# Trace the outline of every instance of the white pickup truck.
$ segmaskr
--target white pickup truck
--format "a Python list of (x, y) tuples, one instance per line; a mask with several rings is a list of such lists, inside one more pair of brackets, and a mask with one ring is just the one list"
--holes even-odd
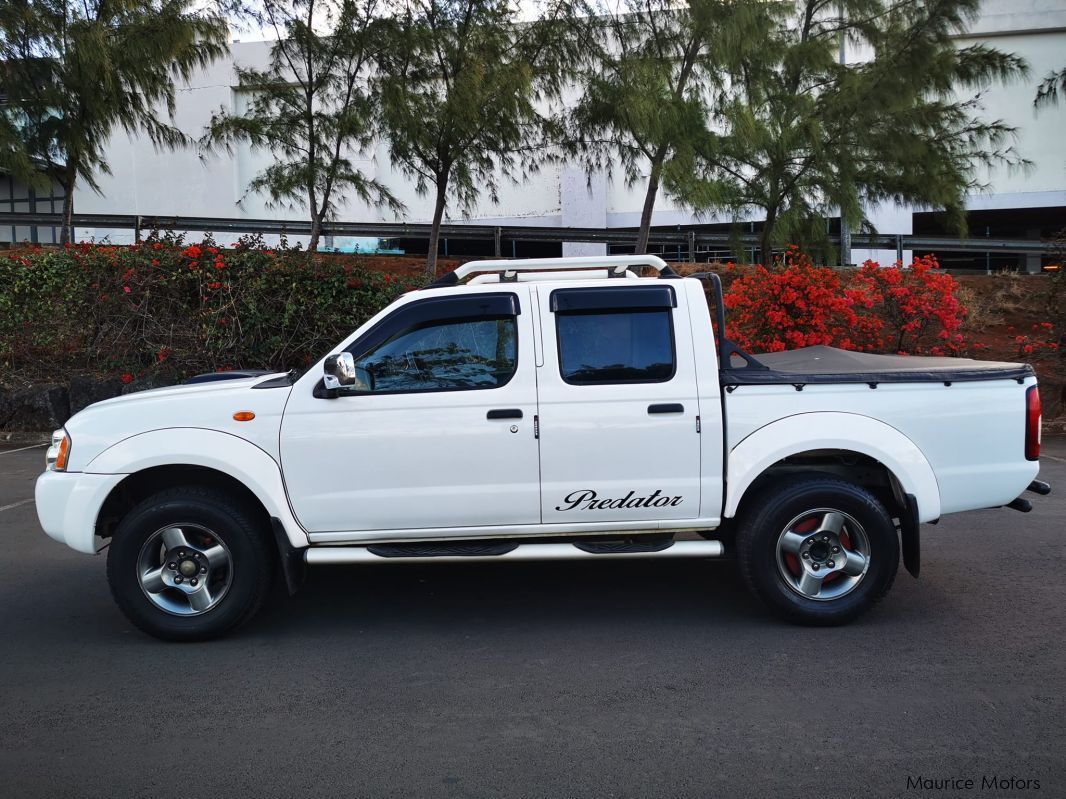
[[(792, 621), (817, 625), (848, 622), (882, 598), (894, 580), (900, 557), (914, 576), (919, 570), (919, 525), (958, 511), (1004, 506), (1029, 510), (1023, 491), (1049, 492), (1038, 476), (1040, 404), (1034, 371), (1024, 364), (862, 354), (821, 347), (754, 357), (715, 337), (704, 280), (714, 282), (718, 330), (724, 330), (720, 283), (711, 275), (682, 278), (653, 255), (468, 263), (428, 288), (408, 293), (363, 325), (304, 374), (262, 374), (141, 392), (91, 405), (57, 431), (35, 491), (38, 516), (47, 535), (87, 554), (108, 546), (107, 574), (116, 603), (137, 627), (162, 639), (201, 639), (225, 633), (257, 612), (276, 574), (294, 591), (307, 564), (382, 564), (530, 560), (736, 557), (745, 583), (774, 610)], [(638, 277), (642, 267), (653, 267), (657, 277)]]

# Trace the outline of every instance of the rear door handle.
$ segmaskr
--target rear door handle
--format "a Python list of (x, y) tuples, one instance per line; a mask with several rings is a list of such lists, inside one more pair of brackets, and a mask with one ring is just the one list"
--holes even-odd
[(684, 406), (679, 403), (665, 403), (663, 404), (653, 404), (648, 406), (648, 414), (654, 414), (679, 413), (684, 413)]
[(523, 417), (523, 412), (519, 409), (495, 409), (487, 411), (487, 419), (519, 419)]

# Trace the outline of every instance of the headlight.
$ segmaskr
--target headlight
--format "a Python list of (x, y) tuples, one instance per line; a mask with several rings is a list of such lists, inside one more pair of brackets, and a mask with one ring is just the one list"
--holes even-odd
[(59, 429), (52, 434), (51, 444), (46, 453), (46, 468), (50, 470), (59, 471), (65, 471), (69, 456), (71, 444), (69, 436), (64, 429)]

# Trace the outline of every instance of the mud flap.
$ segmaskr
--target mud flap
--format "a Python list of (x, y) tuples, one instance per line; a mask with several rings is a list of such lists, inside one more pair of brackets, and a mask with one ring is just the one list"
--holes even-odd
[(913, 494), (906, 494), (904, 504), (900, 518), (900, 530), (903, 561), (906, 569), (914, 578), (918, 578), (920, 570), (920, 527), (917, 500)]
[(304, 581), (305, 567), (304, 550), (293, 547), (285, 531), (281, 521), (275, 517), (271, 517), (271, 524), (278, 551), (279, 561), (285, 580), (286, 587), (290, 596), (296, 593)]

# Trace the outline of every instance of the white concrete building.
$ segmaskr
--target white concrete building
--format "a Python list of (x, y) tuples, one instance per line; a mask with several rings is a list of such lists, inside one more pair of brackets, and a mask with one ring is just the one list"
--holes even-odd
[[(984, 0), (982, 15), (959, 46), (981, 41), (1024, 57), (1030, 64), (1030, 77), (1006, 86), (992, 85), (981, 96), (987, 114), (1019, 128), (1018, 151), (1034, 165), (1027, 173), (998, 169), (988, 176), (989, 192), (970, 197), (971, 235), (1007, 238), (1033, 237), (1066, 226), (1066, 98), (1036, 114), (1032, 106), (1037, 85), (1046, 74), (1066, 66), (1066, 0)], [(242, 147), (232, 153), (160, 152), (145, 138), (116, 132), (107, 151), (112, 174), (99, 176), (100, 195), (83, 185), (77, 189), (74, 204), (76, 212), (285, 219), (304, 220), (304, 209), (269, 207), (266, 197), (246, 193), (251, 178), (271, 161), (271, 153)], [(550, 164), (518, 186), (504, 181), (495, 205), (486, 196), (468, 215), (449, 207), (446, 221), (486, 224), (631, 228), (638, 224), (644, 188), (598, 174), (589, 176), (574, 166)], [(198, 138), (216, 109), (223, 107), (239, 114), (245, 97), (237, 89), (233, 65), (261, 66), (266, 63), (270, 42), (233, 43), (230, 57), (205, 70), (179, 91), (175, 125)], [(429, 222), (433, 198), (417, 196), (412, 180), (392, 168), (384, 142), (360, 161), (365, 172), (386, 184), (408, 207), (402, 219), (356, 200), (344, 204), (340, 219), (355, 222)], [(879, 234), (938, 233), (936, 216), (922, 209), (882, 207), (869, 210)], [(702, 226), (731, 220), (698, 218), (666, 196), (657, 198), (653, 226)], [(130, 241), (131, 232), (78, 228), (78, 238), (110, 236), (113, 241)], [(853, 263), (872, 256), (885, 264), (895, 259), (895, 252), (855, 250)], [(1024, 266), (1024, 256), (999, 256), (989, 267)], [(568, 254), (603, 252), (603, 245), (563, 245)], [(0, 181), (0, 211), (21, 209), (7, 199)], [(0, 225), (0, 241), (20, 232)], [(47, 201), (38, 201), (38, 211), (50, 208)]]

